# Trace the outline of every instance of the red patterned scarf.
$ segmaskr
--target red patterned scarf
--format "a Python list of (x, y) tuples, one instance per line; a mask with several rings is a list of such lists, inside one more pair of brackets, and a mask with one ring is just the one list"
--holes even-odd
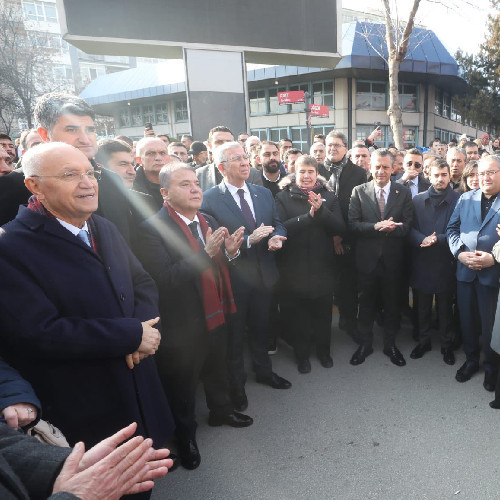
[[(50, 211), (45, 208), (36, 195), (32, 195), (29, 199), (27, 208), (34, 212), (49, 218), (56, 218)], [(87, 226), (90, 237), (91, 246), (93, 250), (97, 253), (98, 249), (96, 238), (95, 236), (97, 232), (95, 224), (91, 216), (87, 221)]]
[[(214, 266), (210, 269), (203, 271), (201, 275), (201, 288), (206, 324), (208, 331), (212, 331), (225, 323), (225, 314), (232, 314), (236, 312), (236, 308), (232, 291), (229, 272), (225, 264), (222, 253), (220, 249), (213, 259)], [(200, 246), (188, 227), (175, 211), (168, 203), (164, 203), (164, 206), (167, 210), (171, 218), (180, 228), (188, 240), (192, 250), (196, 252), (200, 250)], [(198, 211), (197, 214), (200, 226), (203, 236), (206, 242), (206, 235), (209, 227), (203, 215)]]

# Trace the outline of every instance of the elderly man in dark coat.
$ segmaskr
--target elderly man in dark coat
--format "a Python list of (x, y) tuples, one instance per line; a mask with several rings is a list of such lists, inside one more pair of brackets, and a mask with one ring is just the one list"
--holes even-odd
[(430, 179), (432, 184), (427, 191), (413, 197), (414, 217), (409, 237), (409, 241), (412, 251), (410, 284), (417, 295), (417, 308), (419, 332), (419, 342), (410, 355), (411, 359), (418, 359), (431, 349), (431, 329), (432, 303), (435, 295), (439, 319), (439, 329), (442, 353), (444, 361), (452, 366), (455, 362), (455, 357), (451, 346), (453, 333), (451, 328), (453, 297), (456, 290), (456, 262), (449, 249), (446, 236), (447, 225), (460, 195), (451, 188), (450, 181), (450, 168), (444, 160), (436, 159), (430, 165)]
[(89, 446), (134, 421), (138, 424), (138, 433), (152, 438), (158, 446), (173, 432), (172, 418), (152, 357), (159, 345), (160, 333), (153, 327), (158, 320), (157, 291), (153, 281), (133, 255), (113, 223), (91, 213), (97, 209), (98, 188), (95, 171), (84, 154), (68, 144), (54, 142), (37, 146), (24, 156), (25, 183), (33, 194), (28, 207), (21, 207), (15, 220), (0, 229), (0, 329), (3, 356), (33, 387), (42, 404), (45, 418), (61, 429), (71, 444), (81, 439)]

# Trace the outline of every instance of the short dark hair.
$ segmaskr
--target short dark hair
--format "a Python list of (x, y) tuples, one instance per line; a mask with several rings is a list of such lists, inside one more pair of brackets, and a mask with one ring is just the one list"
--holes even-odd
[(407, 149), (406, 154), (414, 155), (417, 155), (423, 157), (423, 153), (418, 149), (416, 148), (412, 148), (408, 150)]
[(112, 154), (119, 152), (125, 152), (132, 153), (132, 148), (124, 141), (116, 139), (103, 139), (99, 140), (97, 144), (98, 148), (95, 158), (96, 162), (101, 164), (106, 167), (108, 163), (111, 158)]
[(132, 149), (133, 145), (133, 141), (130, 137), (123, 135), (119, 135), (115, 137), (115, 140), (120, 140), (127, 143)]
[(394, 163), (394, 156), (392, 152), (389, 149), (385, 148), (381, 148), (374, 150), (371, 155), (371, 157), (376, 156), (385, 157), (389, 157), (391, 161), (391, 165), (395, 164)]
[(182, 134), (181, 138), (184, 137), (186, 137), (188, 140), (193, 141), (194, 139), (192, 135), (184, 134)]
[(215, 126), (217, 127), (213, 127), (209, 132), (208, 139), (207, 139), (209, 144), (211, 144), (213, 134), (217, 132), (227, 132), (234, 136), (234, 135), (230, 129), (228, 127), (224, 126)]
[(281, 148), (284, 142), (290, 142), (293, 146), (293, 141), (288, 138), (282, 138), (278, 143), (278, 149), (282, 149)]
[(279, 149), (275, 142), (273, 141), (267, 140), (263, 140), (265, 141), (261, 141), (259, 144), (255, 145), (255, 151), (257, 155), (260, 154), (263, 145), (272, 145)]
[(310, 165), (314, 167), (317, 173), (318, 173), (318, 163), (316, 159), (312, 156), (307, 154), (301, 156), (296, 160), (295, 167), (297, 170), (297, 163), (303, 164)]
[(35, 121), (39, 126), (51, 131), (61, 116), (70, 114), (80, 116), (88, 116), (94, 120), (95, 118), (95, 113), (85, 100), (77, 96), (71, 94), (60, 92), (52, 92), (43, 95), (35, 102), (34, 115)]
[(468, 141), (464, 143), (463, 148), (464, 149), (466, 149), (468, 147), (478, 147), (478, 145), (473, 141)]
[(447, 168), (448, 173), (450, 173), (450, 170), (449, 165), (444, 159), (440, 158), (434, 158), (429, 165), (429, 174), (433, 167), (436, 168), (440, 169)]
[(302, 154), (302, 151), (296, 148), (292, 148), (287, 151), (286, 156), (288, 157), (289, 154)]
[(434, 142), (438, 142), (441, 143), (441, 139), (437, 137), (433, 138), (429, 144), (430, 149), (433, 146)]
[(171, 147), (169, 146), (181, 147), (185, 148), (187, 150), (186, 146), (181, 142), (179, 141), (175, 141), (177, 142), (172, 142), (167, 146)]
[(7, 139), (11, 141), (12, 143), (12, 138), (8, 135), (5, 133), (0, 133), (0, 139)]

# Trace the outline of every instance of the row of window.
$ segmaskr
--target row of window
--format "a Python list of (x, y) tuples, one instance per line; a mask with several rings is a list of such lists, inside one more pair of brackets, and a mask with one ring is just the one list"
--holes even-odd
[(23, 9), (25, 18), (32, 21), (37, 21), (54, 23), (58, 23), (57, 15), (56, 4), (37, 0), (23, 0)]
[[(378, 82), (357, 80), (356, 83), (356, 109), (377, 110), (386, 110), (389, 102), (389, 86), (387, 82)], [(404, 112), (418, 111), (418, 86), (415, 84), (409, 84), (403, 83), (399, 85), (399, 92), (400, 106)]]
[(462, 117), (456, 109), (454, 100), (451, 95), (445, 92), (438, 88), (436, 88), (435, 103), (435, 114), (436, 114), (445, 118), (462, 123)]
[[(406, 150), (417, 146), (418, 140), (418, 127), (407, 126), (403, 128), (403, 143)], [(386, 148), (394, 145), (394, 140), (392, 132), (389, 125), (381, 125), (382, 136), (375, 141), (376, 146), (380, 148)], [(355, 140), (365, 140), (370, 135), (373, 130), (373, 125), (356, 125)]]
[[(120, 127), (132, 127), (143, 126), (147, 123), (156, 124), (169, 124), (169, 115), (168, 102), (162, 102), (149, 105), (139, 105), (123, 107), (119, 111), (119, 119)], [(176, 123), (187, 122), (188, 116), (187, 99), (174, 101), (174, 119)]]

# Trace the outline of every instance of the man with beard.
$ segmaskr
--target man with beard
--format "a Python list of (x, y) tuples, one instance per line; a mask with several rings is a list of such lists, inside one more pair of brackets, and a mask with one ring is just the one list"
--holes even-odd
[[(347, 157), (347, 138), (343, 133), (334, 130), (327, 135), (326, 142), (327, 152), (323, 170), (319, 172), (328, 179), (334, 193), (338, 197), (341, 211), (347, 227), (350, 197), (354, 187), (367, 182), (366, 170), (356, 165)], [(334, 242), (336, 266), (338, 270), (338, 280), (336, 287), (335, 294), (339, 309), (339, 327), (347, 331), (354, 338), (356, 333), (357, 297), (356, 277), (357, 273), (354, 257), (353, 239), (349, 229), (341, 235), (334, 236)]]
[(270, 190), (274, 197), (280, 190), (278, 184), (281, 178), (280, 167), (280, 153), (276, 144), (271, 141), (262, 141), (257, 147), (256, 154), (257, 152), (257, 160), (262, 166), (260, 173), (262, 180), (262, 185)]
[(16, 149), (12, 140), (8, 135), (4, 133), (0, 133), (0, 147), (3, 147), (8, 154), (9, 157), (7, 163), (10, 164), (14, 165), (16, 161)]
[(452, 345), (452, 332), (451, 327), (453, 298), (456, 288), (455, 270), (456, 266), (446, 240), (446, 227), (460, 195), (452, 189), (450, 182), (450, 168), (443, 159), (435, 159), (430, 165), (430, 177), (431, 185), (427, 191), (419, 194), (413, 198), (414, 217), (409, 239), (412, 250), (412, 268), (410, 284), (417, 295), (417, 308), (419, 335), (419, 342), (410, 355), (411, 359), (418, 359), (431, 349), (431, 327), (433, 298), (435, 297), (439, 321), (439, 330), (443, 360), (450, 365), (456, 363)]

